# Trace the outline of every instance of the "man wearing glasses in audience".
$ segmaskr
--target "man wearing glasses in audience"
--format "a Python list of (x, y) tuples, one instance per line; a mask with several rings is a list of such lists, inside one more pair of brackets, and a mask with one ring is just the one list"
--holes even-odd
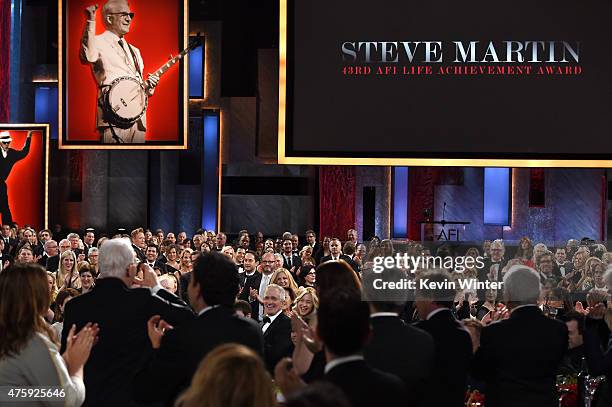
[(102, 8), (102, 17), (106, 31), (96, 36), (96, 16), (98, 5), (93, 5), (86, 8), (87, 21), (81, 44), (80, 57), (82, 62), (91, 64), (94, 77), (99, 88), (97, 110), (97, 125), (102, 143), (145, 143), (146, 113), (128, 128), (120, 128), (107, 121), (102, 110), (102, 102), (100, 98), (114, 80), (120, 77), (129, 76), (135, 78), (146, 87), (148, 96), (152, 96), (159, 80), (158, 75), (149, 75), (146, 81), (143, 77), (144, 65), (139, 49), (128, 43), (124, 36), (129, 33), (131, 23), (134, 17), (126, 0), (108, 0)]

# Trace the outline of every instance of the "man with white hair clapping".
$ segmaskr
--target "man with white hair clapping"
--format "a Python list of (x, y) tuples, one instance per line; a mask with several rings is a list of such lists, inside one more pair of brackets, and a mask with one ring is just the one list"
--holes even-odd
[(480, 339), (480, 346), (475, 355), (473, 366), (473, 376), (486, 382), (487, 407), (541, 406), (558, 406), (555, 380), (558, 367), (568, 346), (568, 330), (563, 322), (546, 317), (537, 305), (540, 294), (540, 277), (534, 269), (521, 265), (514, 265), (504, 276), (504, 298), (510, 313), (509, 317), (486, 326), (482, 331)]
[[(184, 302), (159, 286), (157, 277), (150, 267), (143, 265), (144, 275), (142, 280), (137, 278), (137, 260), (129, 239), (117, 238), (106, 241), (99, 251), (99, 277), (92, 291), (77, 297), (66, 304), (64, 318), (65, 329), (62, 333), (62, 353), (66, 346), (66, 337), (73, 323), (80, 329), (88, 322), (96, 322), (100, 328), (99, 340), (85, 367), (85, 383), (87, 391), (86, 406), (130, 406), (137, 405), (133, 398), (133, 379), (142, 362), (152, 350), (147, 331), (147, 321), (154, 315), (161, 315), (164, 320), (174, 326), (193, 319), (194, 315)], [(138, 284), (142, 288), (130, 288), (134, 283)]]

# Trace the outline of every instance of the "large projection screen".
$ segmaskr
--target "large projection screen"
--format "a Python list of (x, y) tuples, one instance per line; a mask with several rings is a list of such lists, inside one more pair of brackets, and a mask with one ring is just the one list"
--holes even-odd
[(363, 0), (280, 0), (279, 162), (289, 164), (405, 165), (612, 167), (612, 55), (610, 51), (612, 1), (580, 2), (576, 0), (520, 0), (509, 2), (438, 0), (423, 2), (408, 0), (381, 0), (374, 2)]

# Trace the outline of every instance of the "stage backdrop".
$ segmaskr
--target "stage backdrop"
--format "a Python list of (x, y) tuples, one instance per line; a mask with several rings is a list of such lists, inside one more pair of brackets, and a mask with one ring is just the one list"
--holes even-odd
[(17, 162), (12, 169), (7, 179), (8, 200), (11, 211), (13, 222), (20, 226), (29, 225), (38, 230), (47, 227), (47, 199), (48, 191), (47, 187), (48, 171), (48, 125), (12, 125), (0, 124), (0, 131), (9, 131), (13, 140), (9, 148), (19, 151), (23, 148), (29, 131), (33, 131), (29, 154), (23, 159)]
[[(96, 144), (109, 148), (116, 148), (118, 146), (99, 144), (100, 137), (96, 128), (96, 118), (97, 88), (90, 64), (82, 64), (79, 57), (81, 39), (86, 25), (85, 9), (96, 2), (89, 0), (60, 0), (60, 7), (64, 12), (60, 32), (63, 25), (63, 58), (59, 60), (63, 67), (64, 118), (60, 117), (63, 128), (61, 148), (68, 148), (78, 146), (89, 148)], [(144, 62), (143, 75), (145, 79), (149, 73), (154, 72), (168, 61), (170, 55), (175, 56), (186, 47), (184, 36), (188, 29), (184, 24), (184, 15), (187, 11), (186, 0), (133, 0), (129, 2), (131, 11), (135, 13), (129, 32), (125, 37), (127, 42), (140, 50)], [(187, 80), (182, 61), (175, 65), (162, 76), (153, 96), (149, 98), (147, 113), (147, 127), (145, 148), (182, 148), (186, 146), (186, 130), (184, 123), (188, 95), (185, 94), (183, 81)], [(97, 36), (105, 31), (102, 18), (104, 0), (99, 2), (100, 7), (97, 12), (96, 32)], [(123, 148), (143, 148), (143, 144), (122, 145)]]
[(612, 138), (606, 136), (612, 128), (612, 99), (608, 96), (612, 85), (610, 46), (612, 2), (589, 3), (588, 7), (573, 0), (520, 0), (494, 5), (484, 0), (469, 1), (441, 0), (421, 2), (401, 0), (382, 0), (374, 3), (366, 0), (311, 1), (281, 0), (279, 162), (293, 164), (316, 164), (439, 165), (612, 166), (612, 161), (571, 163), (550, 161), (542, 163), (525, 160), (612, 160)]

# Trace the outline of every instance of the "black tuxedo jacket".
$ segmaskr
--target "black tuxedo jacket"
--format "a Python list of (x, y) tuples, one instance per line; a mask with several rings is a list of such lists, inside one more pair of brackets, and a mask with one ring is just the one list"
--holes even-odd
[(251, 317), (256, 320), (258, 319), (259, 307), (259, 302), (256, 300), (250, 303), (249, 298), (250, 288), (258, 290), (260, 285), (262, 276), (259, 272), (255, 271), (252, 276), (247, 276), (246, 273), (241, 274), (240, 277), (241, 278), (240, 283), (242, 290), (237, 298), (249, 302), (251, 307)]
[(424, 405), (440, 407), (463, 407), (472, 352), (472, 343), (468, 332), (460, 322), (456, 320), (450, 310), (445, 309), (435, 314), (428, 320), (421, 321), (416, 325), (427, 332), (432, 336), (435, 347), (435, 353), (432, 376), (424, 398)]
[[(293, 352), (294, 346), (291, 340), (291, 321), (289, 317), (282, 312), (274, 319), (274, 320), (263, 335), (264, 341), (264, 360), (269, 371), (273, 373), (275, 365), (284, 357), (290, 357)], [(260, 326), (263, 327), (264, 323), (260, 323)]]
[(559, 266), (556, 262), (554, 264), (553, 273), (558, 279), (563, 278), (560, 268), (564, 266), (565, 272), (565, 276), (573, 271), (573, 264), (570, 262), (566, 262), (563, 266)]
[(407, 394), (402, 382), (398, 377), (369, 367), (363, 360), (358, 360), (340, 364), (329, 370), (325, 375), (325, 380), (334, 384), (340, 388), (345, 394), (353, 407), (374, 407), (383, 406), (388, 407), (401, 406), (405, 406)]
[(434, 343), (431, 335), (420, 329), (405, 324), (399, 317), (391, 316), (376, 316), (371, 318), (372, 330), (371, 338), (364, 350), (365, 361), (370, 367), (393, 374), (402, 380), (406, 388), (409, 398), (406, 406), (417, 406), (424, 393), (424, 387), (428, 382), (430, 378), (434, 361)]
[(290, 270), (294, 267), (296, 268), (293, 270), (297, 270), (301, 265), (301, 259), (298, 255), (294, 254), (292, 254), (291, 263), (292, 261), (291, 265), (288, 261), (286, 257), (285, 259), (285, 255), (284, 253), (282, 254), (283, 258), (283, 268), (288, 269), (286, 270), (292, 271)]
[(244, 345), (250, 348), (258, 354), (263, 356), (263, 339), (261, 331), (254, 321), (237, 316), (231, 307), (220, 306), (207, 311), (198, 317), (166, 333), (162, 339), (161, 347), (154, 351), (141, 370), (136, 374), (133, 387), (137, 401), (147, 403), (164, 401), (169, 405), (173, 405), (174, 400), (190, 383), (193, 376), (204, 357), (217, 346), (228, 343), (236, 343)]
[[(348, 263), (355, 272), (358, 273), (358, 267), (356, 263), (348, 256), (343, 254), (342, 253), (338, 259), (343, 260)], [(328, 256), (325, 256), (321, 258), (319, 263), (317, 264), (321, 264), (327, 261), (333, 260), (331, 255)]]
[(140, 262), (144, 262), (146, 261), (146, 257), (143, 251), (137, 246), (133, 244), (132, 243), (132, 247), (136, 254), (136, 255)]
[(3, 249), (3, 254), (13, 254), (14, 248), (17, 246), (18, 242), (16, 239), (12, 238), (6, 238), (2, 237), (2, 238), (5, 242), (4, 251)]
[(502, 320), (484, 327), (481, 334), (480, 346), (475, 356), (472, 372), (475, 377), (486, 381), (486, 389), (487, 407), (514, 407), (525, 406), (554, 407), (558, 406), (558, 397), (556, 393), (556, 375), (557, 369), (568, 347), (568, 332), (565, 323), (544, 316), (536, 305), (515, 309), (507, 320)]
[(85, 376), (86, 396), (84, 406), (132, 406), (137, 405), (133, 397), (133, 379), (143, 361), (147, 359), (152, 350), (147, 331), (147, 320), (154, 315), (159, 315), (173, 326), (178, 327), (183, 323), (193, 320), (194, 314), (180, 299), (162, 288), (155, 296), (149, 288), (129, 288), (118, 278), (104, 278), (98, 280), (92, 291), (74, 298), (65, 307), (64, 329), (62, 333), (62, 353), (65, 349), (67, 335), (72, 324), (76, 324), (77, 332), (88, 322), (98, 323), (100, 330), (98, 343), (93, 347), (84, 371)]
[(584, 333), (584, 349), (587, 360), (589, 372), (591, 376), (606, 375), (607, 386), (603, 386), (600, 403), (596, 405), (602, 405), (606, 406), (612, 404), (612, 372), (612, 336), (606, 324), (603, 319), (595, 320), (590, 318), (586, 318), (586, 329)]

